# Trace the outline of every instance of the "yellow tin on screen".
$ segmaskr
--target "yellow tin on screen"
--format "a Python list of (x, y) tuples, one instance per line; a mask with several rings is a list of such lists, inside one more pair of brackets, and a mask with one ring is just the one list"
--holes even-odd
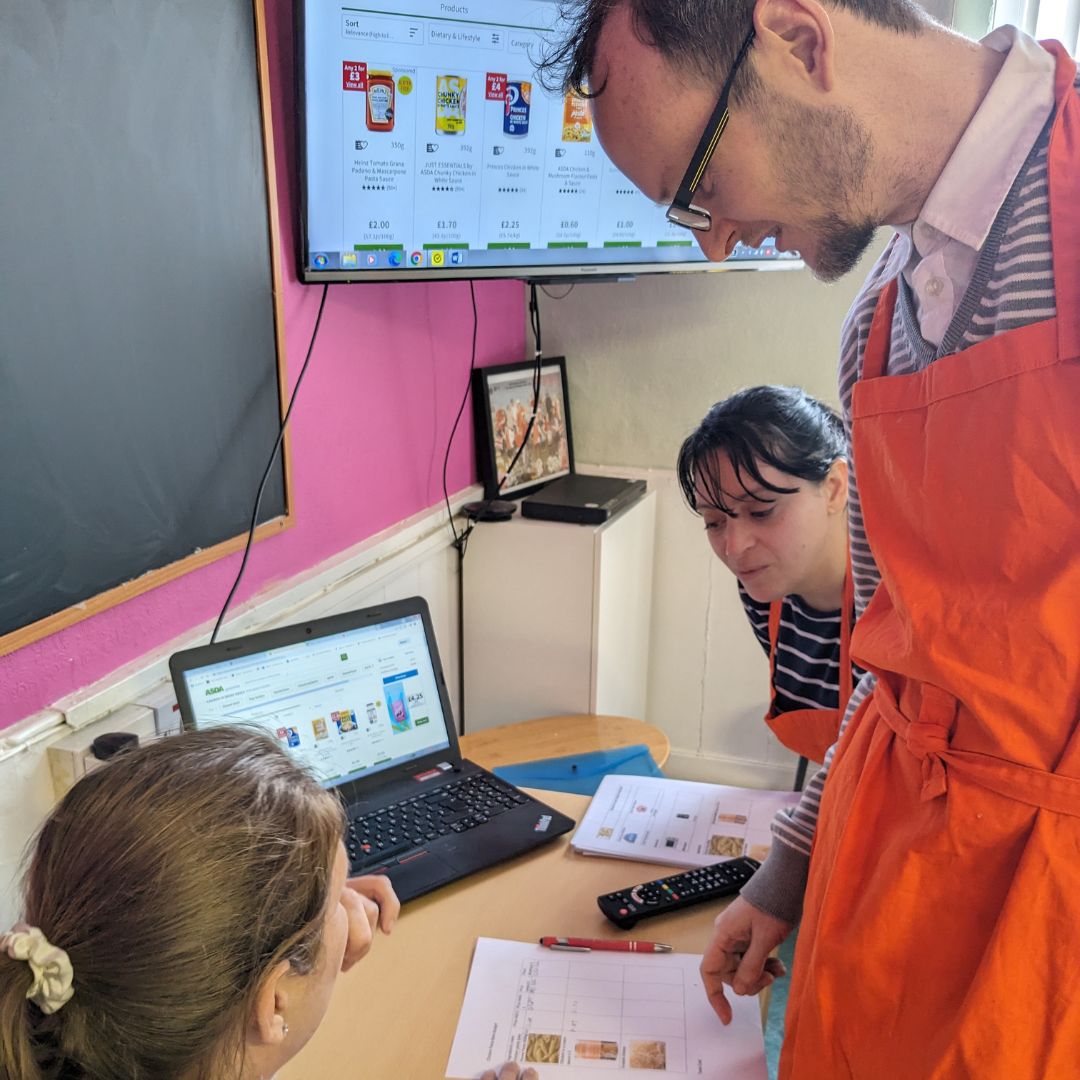
[(462, 75), (444, 74), (437, 77), (436, 100), (436, 117), (435, 126), (438, 133), (446, 135), (462, 134), (465, 130), (466, 122), (466, 99), (467, 79)]

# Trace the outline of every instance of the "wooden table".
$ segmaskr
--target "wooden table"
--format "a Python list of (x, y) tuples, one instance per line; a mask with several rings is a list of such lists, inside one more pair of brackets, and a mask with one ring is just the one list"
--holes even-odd
[[(621, 933), (598, 912), (595, 896), (671, 872), (669, 868), (633, 861), (578, 855), (570, 850), (566, 835), (537, 851), (460, 881), (407, 904), (391, 938), (380, 938), (370, 954), (350, 972), (339, 977), (325, 1021), (306, 1048), (277, 1074), (277, 1080), (442, 1080), (455, 1031), (476, 939), (481, 936), (532, 942), (544, 935), (617, 938)], [(705, 904), (648, 924), (647, 937), (673, 944), (678, 951), (703, 952), (720, 904)], [(537, 791), (536, 796), (579, 821), (589, 802), (583, 796)]]
[(623, 717), (594, 715), (569, 715), (549, 717), (503, 725), (464, 735), (460, 738), (461, 754), (486, 769), (533, 760), (612, 749), (641, 744), (647, 745), (656, 764), (662, 768), (670, 755), (670, 740), (658, 727), (641, 720)]

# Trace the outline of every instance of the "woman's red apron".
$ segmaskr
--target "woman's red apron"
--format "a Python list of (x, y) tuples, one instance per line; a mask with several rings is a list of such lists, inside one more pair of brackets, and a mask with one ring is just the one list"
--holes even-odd
[(1057, 111), (1049, 151), (1049, 193), (1057, 317), (991, 338), (908, 376), (883, 377), (897, 284), (882, 293), (853, 399), (853, 441), (867, 534), (882, 576), (880, 586), (852, 635), (855, 662), (878, 674), (877, 689), (855, 715), (825, 787), (795, 963), (780, 1076), (786, 1080), (1066, 1080), (1080, 1076), (1080, 398), (1080, 105), (1072, 88), (1076, 65), (1055, 45)]
[(853, 688), (850, 648), (851, 631), (854, 614), (852, 575), (849, 561), (843, 591), (839, 663), (838, 707), (834, 709), (808, 708), (776, 712), (775, 672), (780, 621), (784, 601), (775, 601), (770, 606), (769, 620), (771, 701), (765, 722), (785, 746), (801, 756), (816, 762), (823, 762), (826, 751), (837, 741), (840, 724)]

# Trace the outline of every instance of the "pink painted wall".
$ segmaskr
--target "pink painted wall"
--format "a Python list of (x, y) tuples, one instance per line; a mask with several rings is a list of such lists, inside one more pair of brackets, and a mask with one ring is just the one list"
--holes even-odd
[[(284, 580), (441, 499), (441, 468), (447, 440), (466, 383), (470, 357), (472, 323), (467, 282), (331, 287), (312, 361), (291, 420), (295, 527), (254, 547), (235, 605), (272, 581)], [(235, 554), (0, 659), (0, 728), (36, 712), (218, 613), (238, 567), (240, 556)], [(292, 0), (266, 0), (284, 283), (284, 314), (290, 390), (303, 362), (317, 310), (320, 289), (300, 285), (295, 278), (295, 217), (298, 195), (294, 141)], [(517, 282), (477, 283), (479, 319), (478, 364), (502, 363), (524, 358), (523, 286)], [(475, 480), (470, 412), (467, 408), (455, 440), (447, 481), (451, 494)]]

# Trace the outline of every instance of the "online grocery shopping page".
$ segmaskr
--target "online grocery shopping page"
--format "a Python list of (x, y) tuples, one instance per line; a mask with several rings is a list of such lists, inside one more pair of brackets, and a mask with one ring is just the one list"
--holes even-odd
[(674, 225), (609, 162), (594, 136), (587, 102), (575, 94), (553, 95), (543, 90), (533, 76), (533, 60), (540, 57), (544, 31), (553, 25), (558, 7), (543, 0), (368, 0), (354, 7), (322, 0), (306, 0), (305, 45), (309, 247), (313, 266), (356, 267), (475, 265), (505, 263), (515, 250), (571, 262), (575, 247), (626, 261), (629, 247), (670, 248), (672, 259), (703, 258), (685, 231)]
[(325, 785), (337, 784), (450, 746), (422, 619), (418, 615), (248, 656), (187, 673), (185, 679), (198, 727), (232, 723), (254, 723), (266, 729)]

